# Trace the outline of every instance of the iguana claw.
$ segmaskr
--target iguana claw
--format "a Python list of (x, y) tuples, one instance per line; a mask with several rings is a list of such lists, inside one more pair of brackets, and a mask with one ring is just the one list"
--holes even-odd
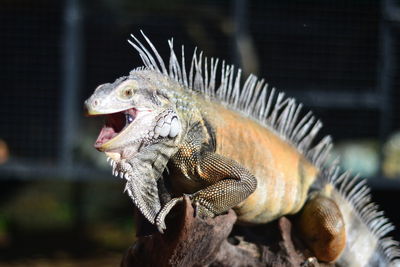
[(160, 233), (164, 233), (165, 228), (166, 230), (165, 219), (167, 215), (168, 215), (170, 211), (178, 202), (182, 202), (183, 200), (183, 195), (182, 197), (174, 198), (169, 201), (161, 210), (158, 214), (155, 220), (156, 225), (158, 230)]
[(199, 203), (200, 202), (196, 202), (198, 201), (194, 202), (194, 216), (197, 217), (205, 218), (210, 217), (212, 218), (216, 216), (215, 215), (212, 211), (208, 209), (204, 206)]

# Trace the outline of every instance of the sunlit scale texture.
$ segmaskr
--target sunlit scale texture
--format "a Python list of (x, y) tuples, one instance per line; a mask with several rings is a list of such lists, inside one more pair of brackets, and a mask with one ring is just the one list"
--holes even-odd
[[(338, 259), (341, 264), (348, 263), (350, 258), (358, 254), (356, 246), (362, 246), (365, 241), (371, 244), (362, 262), (368, 263), (378, 257), (387, 263), (395, 263), (400, 254), (397, 244), (390, 238), (384, 237), (392, 226), (369, 201), (369, 189), (359, 180), (341, 172), (336, 162), (327, 162), (332, 145), (330, 136), (315, 140), (323, 124), (310, 113), (302, 113), (302, 105), (278, 92), (252, 74), (245, 81), (241, 81), (241, 71), (232, 66), (214, 59), (208, 59), (195, 51), (189, 69), (185, 67), (184, 53), (179, 57), (174, 53), (173, 42), (169, 40), (170, 52), (169, 67), (165, 63), (150, 40), (143, 34), (147, 47), (134, 36), (131, 43), (139, 53), (145, 66), (137, 68), (130, 73), (129, 78), (137, 83), (139, 94), (144, 93), (139, 84), (146, 84), (146, 90), (168, 100), (176, 115), (176, 122), (169, 114), (161, 118), (154, 118), (154, 132), (164, 138), (156, 142), (149, 142), (143, 150), (139, 148), (134, 158), (148, 166), (137, 173), (137, 177), (145, 175), (148, 182), (139, 181), (145, 190), (155, 196), (157, 188), (156, 180), (167, 179), (171, 186), (171, 195), (173, 199), (163, 206), (157, 198), (147, 199), (136, 189), (134, 179), (129, 179), (127, 189), (135, 203), (150, 222), (155, 223), (160, 231), (165, 230), (164, 219), (172, 207), (182, 199), (182, 194), (189, 194), (199, 214), (214, 216), (234, 207), (240, 221), (251, 223), (266, 223), (284, 215), (297, 213), (305, 206), (318, 216), (310, 217), (306, 211), (300, 215), (305, 220), (304, 227), (310, 229), (311, 222), (315, 222), (321, 236), (333, 236), (337, 242), (325, 242), (314, 246), (314, 253), (321, 260), (330, 261)], [(356, 240), (349, 235), (348, 242), (345, 246), (345, 233), (351, 233), (354, 228), (362, 229), (361, 236), (366, 236), (365, 240)], [(308, 193), (316, 189), (326, 201), (316, 201), (320, 198), (312, 198)], [(168, 169), (168, 173), (161, 178), (164, 169)], [(313, 237), (314, 232), (304, 234)], [(179, 135), (173, 132), (179, 128)]]

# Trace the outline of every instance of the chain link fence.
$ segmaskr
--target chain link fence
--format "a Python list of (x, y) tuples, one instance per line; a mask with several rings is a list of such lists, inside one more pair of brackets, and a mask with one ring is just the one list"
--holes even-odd
[[(361, 171), (365, 171), (373, 188), (384, 190), (400, 190), (400, 77), (399, 64), (400, 2), (393, 0), (370, 1), (366, 0), (338, 1), (266, 1), (262, 0), (186, 1), (75, 0), (51, 1), (6, 0), (0, 3), (0, 76), (2, 87), (0, 91), (0, 181), (3, 185), (3, 200), (11, 187), (36, 180), (49, 179), (62, 182), (69, 181), (78, 185), (70, 190), (77, 208), (73, 219), (79, 224), (84, 222), (87, 188), (81, 187), (82, 181), (112, 181), (119, 184), (111, 175), (104, 156), (92, 147), (102, 122), (83, 116), (83, 102), (98, 84), (113, 81), (141, 64), (140, 59), (126, 41), (130, 33), (139, 34), (140, 29), (148, 35), (164, 57), (169, 55), (167, 40), (172, 37), (176, 46), (185, 45), (188, 55), (196, 47), (211, 57), (216, 57), (241, 66), (245, 74), (254, 73), (266, 79), (270, 85), (297, 99), (314, 112), (324, 123), (322, 134), (331, 134), (338, 145), (337, 153), (344, 155), (344, 165), (353, 159), (366, 161), (360, 165)], [(351, 167), (361, 163), (355, 162)]]

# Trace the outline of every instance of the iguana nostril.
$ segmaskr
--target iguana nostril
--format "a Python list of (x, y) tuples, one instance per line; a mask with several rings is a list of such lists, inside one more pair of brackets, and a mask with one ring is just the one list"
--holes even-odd
[(93, 101), (93, 107), (94, 107), (98, 106), (99, 102), (97, 99)]

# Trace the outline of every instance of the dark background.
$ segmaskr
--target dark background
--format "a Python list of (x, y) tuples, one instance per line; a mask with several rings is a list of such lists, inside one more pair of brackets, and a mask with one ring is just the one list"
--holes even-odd
[[(400, 95), (399, 54), (397, 50), (399, 44), (400, 2), (391, 0), (373, 1), (362, 0), (314, 1), (258, 1), (235, 0), (228, 1), (138, 0), (67, 0), (63, 1), (45, 0), (2, 0), (0, 4), (0, 208), (0, 264), (33, 265), (49, 264), (108, 265), (118, 264), (122, 251), (135, 240), (131, 200), (123, 192), (123, 182), (112, 177), (104, 157), (92, 148), (101, 122), (83, 117), (82, 104), (98, 84), (113, 81), (141, 64), (140, 59), (127, 41), (131, 32), (138, 36), (140, 28), (147, 34), (165, 58), (169, 55), (167, 40), (173, 36), (176, 47), (185, 44), (187, 54), (196, 46), (208, 56), (217, 57), (241, 66), (245, 73), (254, 73), (266, 79), (270, 85), (295, 97), (316, 114), (324, 123), (322, 134), (331, 134), (338, 145), (335, 153), (343, 156), (343, 165), (365, 176), (373, 190), (373, 196), (396, 226), (400, 226), (400, 217), (396, 208), (400, 199)], [(396, 240), (400, 239), (399, 233), (395, 232)]]

